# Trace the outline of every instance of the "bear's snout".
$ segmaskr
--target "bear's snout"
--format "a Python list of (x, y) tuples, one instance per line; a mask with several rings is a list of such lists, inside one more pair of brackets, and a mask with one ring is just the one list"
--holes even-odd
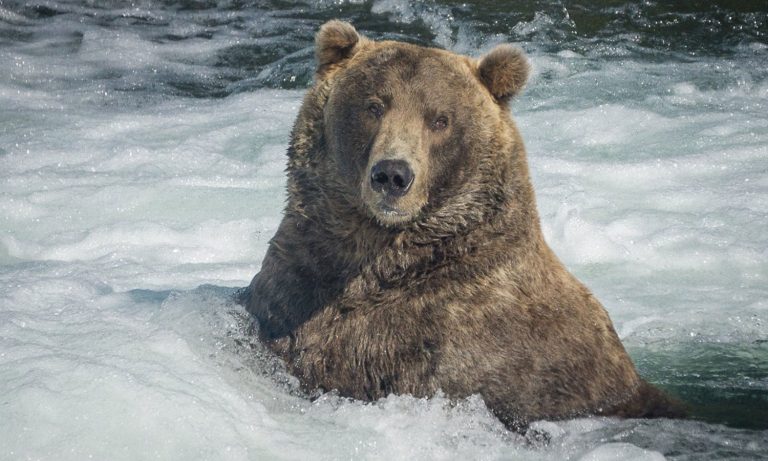
[(374, 164), (371, 169), (370, 184), (374, 192), (382, 193), (387, 196), (392, 197), (400, 197), (406, 194), (409, 190), (414, 180), (414, 173), (407, 161), (401, 160), (382, 160)]
[(395, 158), (386, 155), (383, 159), (372, 153), (373, 158), (361, 186), (361, 196), (369, 212), (382, 224), (386, 226), (401, 224), (415, 219), (427, 201), (427, 194), (424, 188), (426, 175), (423, 166), (411, 159)]

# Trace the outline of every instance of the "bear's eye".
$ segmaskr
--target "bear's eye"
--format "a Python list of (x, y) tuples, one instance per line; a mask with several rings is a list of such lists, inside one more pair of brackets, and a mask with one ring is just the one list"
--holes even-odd
[(431, 128), (435, 131), (440, 131), (446, 129), (448, 126), (448, 118), (445, 116), (438, 116), (432, 123)]
[(367, 109), (374, 117), (378, 119), (382, 117), (384, 113), (384, 107), (381, 103), (375, 102), (369, 104)]

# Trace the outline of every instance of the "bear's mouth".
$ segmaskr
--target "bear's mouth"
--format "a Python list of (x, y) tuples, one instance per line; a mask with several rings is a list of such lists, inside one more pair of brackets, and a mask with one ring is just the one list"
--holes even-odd
[(374, 206), (370, 208), (376, 218), (384, 225), (391, 225), (400, 224), (410, 220), (413, 218), (412, 213), (404, 210), (386, 200), (381, 200)]
[(388, 216), (409, 217), (411, 214), (393, 205), (389, 204), (385, 202), (380, 202), (378, 205), (378, 210), (379, 212)]

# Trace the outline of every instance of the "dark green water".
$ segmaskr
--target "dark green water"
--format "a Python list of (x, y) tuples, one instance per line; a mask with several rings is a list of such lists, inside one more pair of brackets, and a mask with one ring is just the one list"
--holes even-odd
[[(19, 2), (4, 0), (2, 6), (25, 19), (0, 22), (0, 47), (45, 41), (38, 48), (39, 52), (69, 53), (75, 51), (82, 40), (82, 33), (64, 25), (67, 19), (76, 18), (78, 22), (133, 33), (160, 45), (189, 41), (216, 42), (226, 39), (234, 43), (195, 55), (175, 57), (178, 63), (205, 67), (204, 75), (187, 75), (174, 72), (172, 66), (162, 66), (152, 85), (132, 79), (115, 88), (121, 90), (208, 98), (260, 88), (300, 88), (308, 86), (312, 76), (312, 45), (314, 33), (325, 20), (340, 18), (353, 22), (360, 31), (375, 39), (392, 39), (475, 52), (477, 47), (491, 37), (520, 43), (525, 49), (551, 53), (569, 50), (595, 59), (688, 60), (703, 56), (731, 57), (755, 52), (755, 44), (768, 45), (768, 6), (765, 1), (628, 2), (616, 1), (577, 2), (534, 1), (414, 2), (326, 1), (314, 2), (266, 1), (191, 1)], [(45, 22), (54, 26), (43, 30), (28, 26)], [(125, 75), (103, 75), (106, 80), (119, 79)]]
[(667, 342), (661, 345), (647, 344), (643, 346), (633, 346), (628, 348), (641, 374), (648, 380), (676, 396), (687, 404), (692, 418), (712, 423), (752, 429), (768, 429), (768, 341), (761, 340), (748, 344), (727, 344), (690, 342), (672, 343)]

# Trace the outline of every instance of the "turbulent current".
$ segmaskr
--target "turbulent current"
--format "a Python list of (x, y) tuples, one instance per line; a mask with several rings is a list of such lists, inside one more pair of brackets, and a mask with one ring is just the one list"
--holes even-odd
[[(439, 459), (660, 460), (768, 459), (768, 23), (765, 1), (679, 3), (604, 1), (588, 4), (555, 1), (487, 2), (324, 1), (316, 3), (284, 1), (0, 1), (0, 460), (84, 460)], [(229, 299), (254, 276), (282, 214), (287, 137), (313, 70), (313, 34), (323, 21), (336, 17), (351, 21), (365, 35), (445, 48), (477, 56), (501, 42), (516, 42), (528, 52), (534, 69), (527, 90), (511, 105), (527, 148), (546, 238), (560, 258), (603, 302), (643, 377), (689, 402), (693, 417), (685, 421), (590, 418), (534, 424), (542, 436), (531, 440), (506, 431), (477, 396), (460, 401), (392, 396), (370, 405), (328, 394), (310, 400), (253, 336), (247, 315)]]

